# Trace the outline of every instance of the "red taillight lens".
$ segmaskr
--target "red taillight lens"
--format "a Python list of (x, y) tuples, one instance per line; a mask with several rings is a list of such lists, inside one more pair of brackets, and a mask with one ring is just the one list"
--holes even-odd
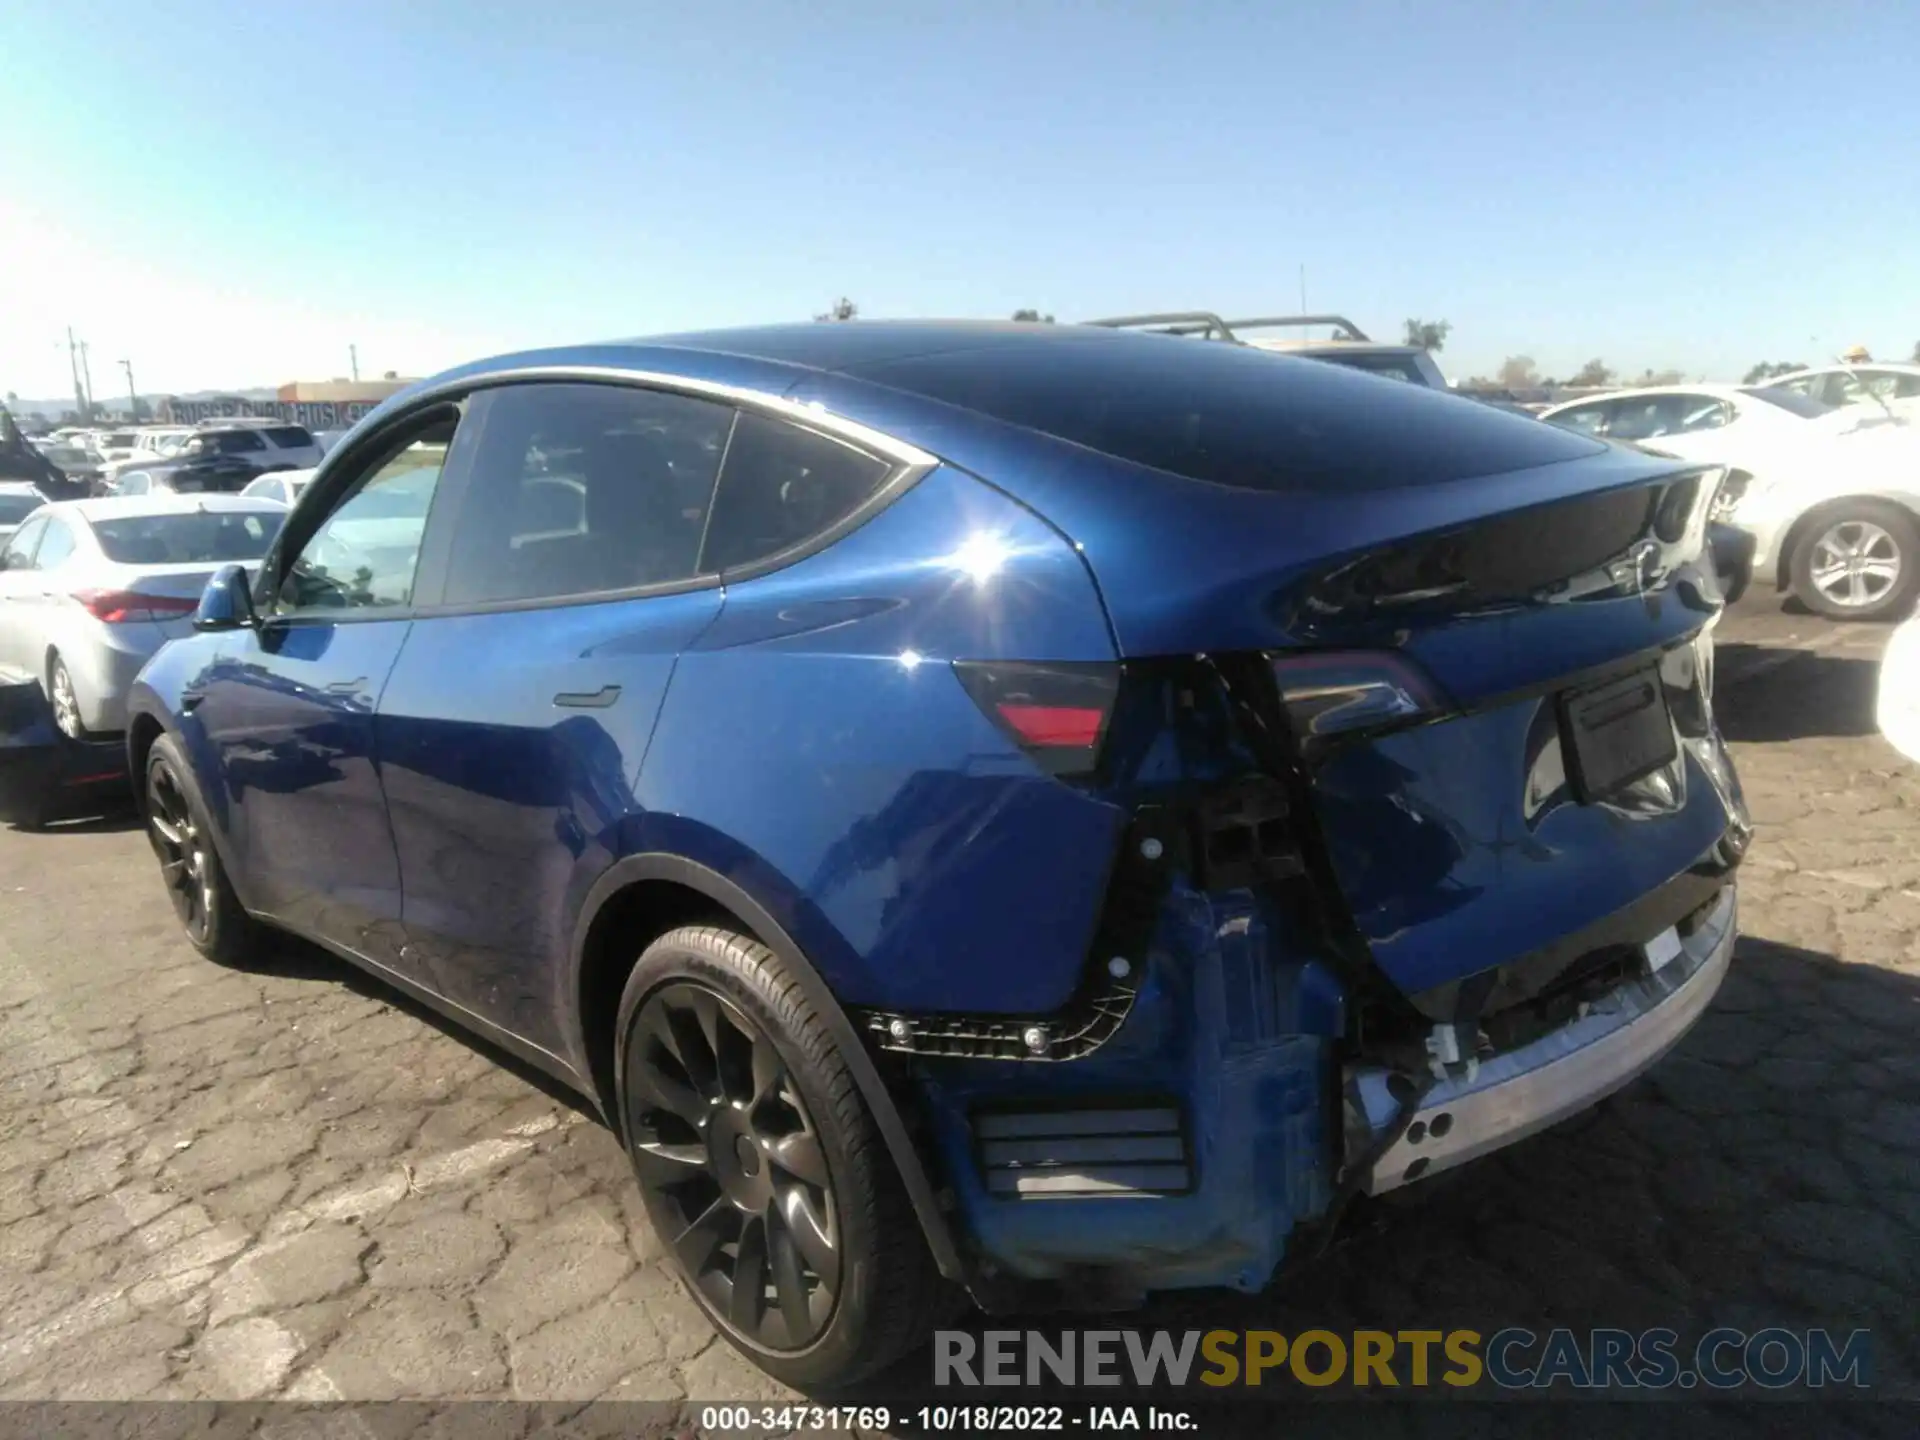
[(179, 597), (149, 595), (134, 591), (89, 589), (75, 592), (72, 598), (97, 619), (106, 623), (122, 623), (169, 620), (192, 614), (197, 607), (197, 601)]
[(1387, 651), (1314, 652), (1276, 657), (1272, 666), (1295, 733), (1303, 740), (1403, 723), (1441, 712), (1445, 708), (1436, 686), (1411, 662)]
[(955, 673), (977, 704), (1043, 771), (1064, 778), (1091, 775), (1097, 768), (1099, 753), (1118, 690), (1119, 666), (1112, 663), (955, 661)]

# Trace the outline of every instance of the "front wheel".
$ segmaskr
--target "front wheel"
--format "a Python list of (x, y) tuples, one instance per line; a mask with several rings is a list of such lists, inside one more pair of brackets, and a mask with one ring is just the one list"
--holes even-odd
[(204, 955), (223, 964), (238, 966), (250, 961), (257, 947), (258, 927), (239, 902), (212, 841), (210, 825), (183, 754), (172, 735), (163, 735), (152, 744), (144, 779), (147, 832), (171, 900), (190, 943)]
[(1900, 615), (1910, 608), (1920, 584), (1920, 528), (1907, 510), (1882, 501), (1863, 501), (1846, 504), (1816, 519), (1799, 539), (1788, 562), (1793, 595), (1815, 612), (1834, 619), (1878, 620)]
[(798, 1388), (844, 1385), (873, 1374), (921, 1342), (947, 1309), (945, 1291), (890, 1157), (825, 1024), (772, 950), (722, 927), (688, 927), (671, 932), (648, 946), (629, 978), (619, 1012), (617, 1080), (621, 1127), (650, 1220), (692, 1297), (726, 1339), (775, 1378)]

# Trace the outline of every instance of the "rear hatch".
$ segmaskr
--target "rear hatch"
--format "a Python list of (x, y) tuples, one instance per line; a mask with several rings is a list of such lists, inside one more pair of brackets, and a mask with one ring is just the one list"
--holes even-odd
[(1446, 394), (1230, 346), (1131, 336), (1065, 351), (932, 356), (863, 367), (862, 378), (947, 401), (1050, 438), (1036, 460), (1031, 437), (1004, 453), (958, 429), (924, 438), (1006, 485), (1078, 543), (1100, 586), (1123, 658), (1255, 655), (1283, 698), (1331, 874), (1380, 969), (1422, 1009), (1448, 1011), (1462, 979), (1564, 944), (1674, 882), (1716, 849), (1740, 805), (1711, 721), (1707, 630), (1721, 606), (1704, 539), (1714, 473), (1626, 450)]
[[(1451, 1018), (1460, 980), (1593, 933), (1697, 865), (1722, 841), (1738, 805), (1711, 718), (1711, 624), (1719, 610), (1718, 586), (1702, 543), (1712, 474), (1671, 472), (1511, 509), (1512, 476), (1457, 484), (1449, 509), (1485, 504), (1483, 515), (1408, 535), (1417, 512), (1391, 494), (1344, 497), (1342, 521), (1362, 544), (1330, 558), (1242, 575), (1220, 564), (1211, 579), (1231, 612), (1241, 612), (1255, 583), (1268, 640), (1259, 648), (1285, 710), (1329, 865), (1359, 932), (1394, 985), (1437, 1018)], [(1647, 917), (1648, 935), (1679, 919), (1691, 890), (1680, 886), (1667, 913)], [(1267, 522), (1278, 561), (1300, 511)], [(1209, 649), (1204, 602), (1180, 651)]]
[[(1711, 478), (1690, 472), (1495, 514), (1442, 532), (1384, 542), (1277, 589), (1272, 606), (1291, 642), (1270, 660), (1303, 763), (1329, 860), (1354, 919), (1378, 963), (1400, 989), (1448, 1013), (1456, 981), (1494, 966), (1550, 950), (1645, 901), (1712, 852), (1737, 816), (1737, 793), (1711, 722), (1711, 633), (1719, 596), (1701, 540)], [(1667, 912), (1646, 915), (1649, 936), (1700, 898), (1680, 886)]]

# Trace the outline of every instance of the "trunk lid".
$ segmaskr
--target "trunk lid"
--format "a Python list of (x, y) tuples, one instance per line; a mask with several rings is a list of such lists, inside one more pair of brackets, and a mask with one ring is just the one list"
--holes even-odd
[[(1737, 816), (1737, 792), (1711, 721), (1710, 642), (1699, 638), (1719, 612), (1717, 585), (1703, 542), (1710, 476), (1669, 476), (1604, 488), (1374, 546), (1299, 577), (1270, 594), (1266, 608), (1290, 643), (1274, 662), (1285, 694), (1290, 664), (1304, 655), (1309, 676), (1325, 675), (1325, 653), (1387, 656), (1430, 683), (1423, 713), (1392, 724), (1321, 736), (1296, 721), (1315, 813), (1342, 895), (1379, 968), (1428, 1013), (1451, 1019), (1462, 979), (1548, 950), (1640, 903), (1710, 854)], [(1651, 915), (1646, 938), (1680, 916)]]
[[(1381, 971), (1431, 1016), (1452, 1019), (1464, 979), (1550, 950), (1629, 911), (1709, 857), (1740, 813), (1737, 786), (1711, 721), (1709, 628), (1721, 605), (1704, 537), (1712, 474), (1669, 461), (1657, 467), (1608, 455), (1599, 463), (1456, 483), (1430, 491), (1382, 491), (1342, 497), (1337, 518), (1315, 497), (1241, 495), (1239, 524), (1219, 532), (1223, 563), (1191, 576), (1195, 603), (1143, 617), (1156, 645), (1177, 651), (1222, 650), (1220, 628), (1235, 629), (1237, 646), (1270, 652), (1284, 694), (1290, 661), (1308, 660), (1311, 688), (1323, 687), (1328, 657), (1384, 657), (1426, 683), (1422, 713), (1349, 732), (1315, 735), (1290, 705), (1316, 821), (1341, 895)], [(1680, 919), (1648, 912), (1646, 938)], [(1334, 553), (1308, 560), (1317, 542)]]

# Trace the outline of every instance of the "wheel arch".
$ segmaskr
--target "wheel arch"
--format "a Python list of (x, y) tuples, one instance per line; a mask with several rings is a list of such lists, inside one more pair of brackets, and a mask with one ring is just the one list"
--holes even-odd
[(622, 989), (643, 945), (681, 925), (716, 919), (742, 928), (777, 954), (828, 1028), (872, 1114), (942, 1275), (963, 1281), (964, 1267), (925, 1162), (897, 1101), (825, 979), (785, 929), (757, 899), (731, 879), (695, 861), (670, 853), (645, 853), (618, 860), (596, 880), (583, 903), (570, 957), (568, 1039), (607, 1119), (618, 1129), (618, 1105), (613, 1085), (615, 1024)]
[(129, 717), (126, 735), (126, 743), (131, 794), (137, 811), (144, 820), (146, 809), (146, 793), (145, 774), (147, 761), (153, 746), (164, 731), (161, 721), (147, 711), (135, 710)]
[(1781, 539), (1774, 562), (1776, 588), (1783, 592), (1790, 588), (1792, 580), (1792, 557), (1806, 534), (1827, 517), (1852, 505), (1869, 504), (1889, 505), (1904, 511), (1920, 526), (1920, 498), (1870, 491), (1863, 491), (1820, 501), (1795, 518)]

